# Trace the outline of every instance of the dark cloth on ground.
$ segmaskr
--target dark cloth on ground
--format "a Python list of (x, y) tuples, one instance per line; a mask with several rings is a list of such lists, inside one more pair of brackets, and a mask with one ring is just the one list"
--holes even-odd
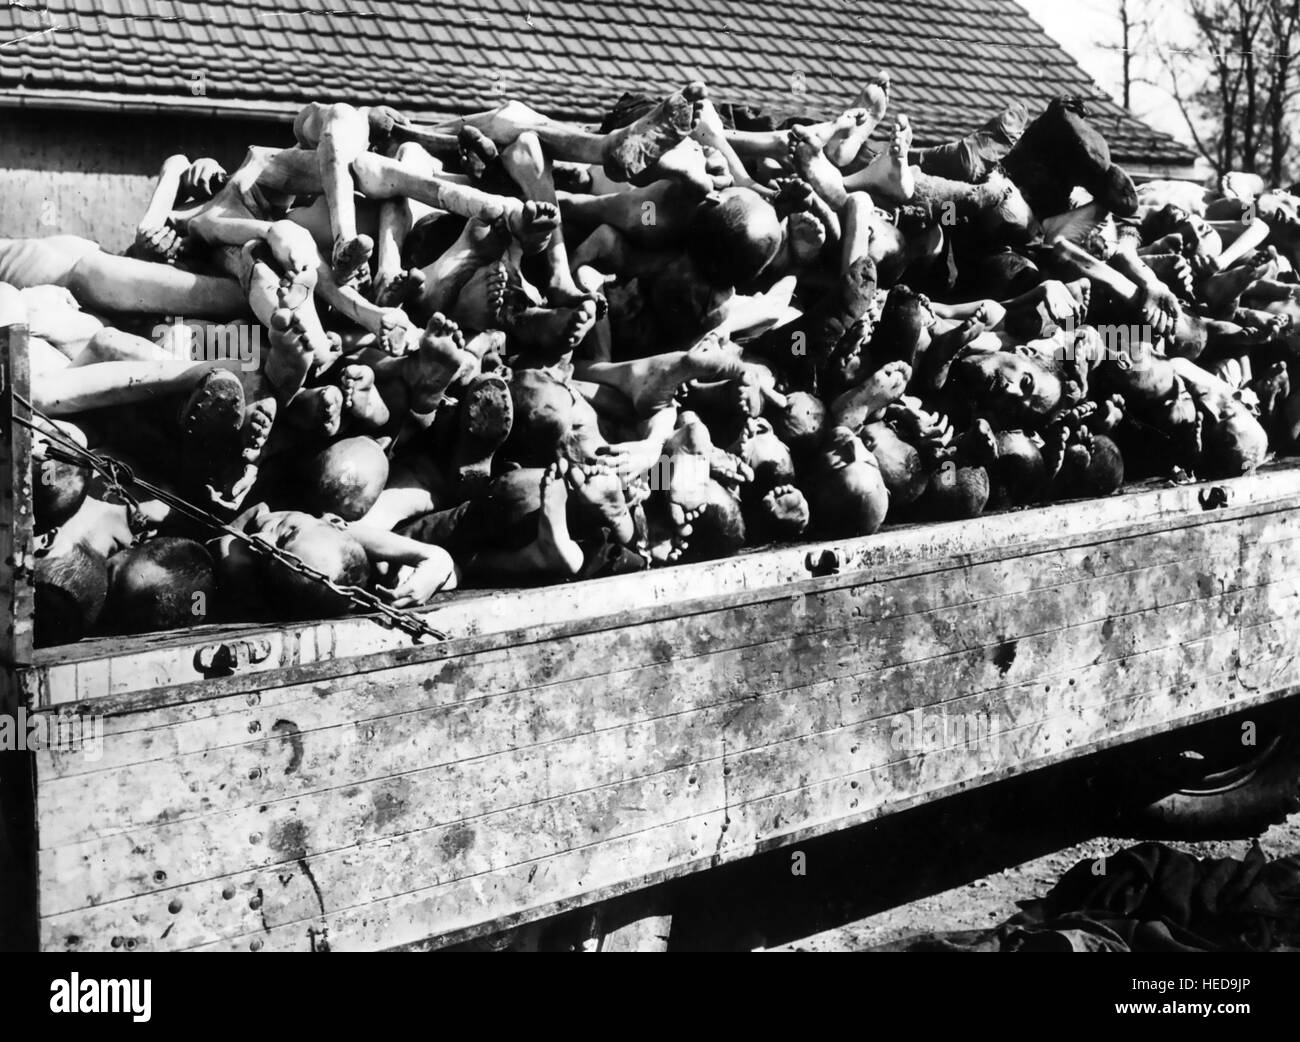
[(993, 930), (958, 931), (916, 935), (873, 949), (896, 951), (1293, 951), (1300, 945), (1300, 855), (1268, 861), (1256, 843), (1244, 858), (1198, 858), (1154, 841), (1134, 846), (1102, 859), (1086, 859), (1068, 870), (1044, 898), (1021, 902), (1022, 911)]

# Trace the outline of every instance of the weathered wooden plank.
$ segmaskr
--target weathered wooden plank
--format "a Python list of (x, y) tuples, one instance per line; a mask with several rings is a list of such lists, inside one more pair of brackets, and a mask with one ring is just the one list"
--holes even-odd
[[(1292, 537), (1293, 523), (1288, 513), (1272, 513), (1219, 522), (1210, 521), (1162, 533), (1160, 540), (1119, 539), (980, 562), (965, 562), (938, 569), (953, 580), (945, 587), (930, 586), (925, 609), (973, 602), (1001, 593), (1012, 593), (1041, 587), (1062, 586), (1085, 576), (1095, 576), (1172, 561), (1192, 562), (1235, 543), (1263, 545)], [(922, 608), (899, 604), (891, 592), (916, 590), (913, 572), (894, 577), (880, 574), (865, 582), (854, 577), (804, 581), (754, 599), (753, 603), (795, 609), (797, 598), (818, 599), (817, 611), (827, 611), (838, 593), (858, 594), (866, 587), (879, 596), (888, 613), (901, 616)], [(109, 715), (105, 721), (109, 732), (155, 728), (170, 731), (170, 725), (239, 709), (238, 702), (220, 696), (210, 700)], [(268, 707), (272, 698), (318, 698), (325, 692), (315, 684), (295, 684), (285, 688), (256, 691)], [(538, 642), (534, 634), (529, 640), (513, 642), (498, 649), (473, 652), (476, 662), (494, 662), (510, 657), (520, 646)], [(727, 600), (691, 610), (691, 614), (751, 603)], [(801, 630), (811, 633), (818, 629), (817, 619), (804, 616), (799, 618)], [(367, 672), (396, 673), (385, 663)], [(398, 676), (414, 676), (421, 662)], [(113, 711), (97, 701), (96, 711)], [(344, 680), (358, 679), (368, 674), (359, 673)], [(501, 682), (515, 682), (508, 675)]]
[[(182, 948), (235, 932), (244, 933), (293, 922), (323, 911), (326, 894), (333, 901), (340, 885), (372, 893), (411, 889), (410, 880), (419, 879), (427, 886), (443, 879), (444, 871), (462, 875), (493, 856), (479, 841), (477, 822), (459, 822), (422, 833), (415, 843), (406, 835), (336, 852), (324, 859), (306, 858), (273, 869), (178, 887), (151, 898), (117, 902), (49, 919), (48, 937), (59, 936), (58, 948), (70, 932), (84, 938), (83, 950), (108, 944), (114, 935), (145, 930), (140, 942), (147, 947)], [(560, 853), (572, 845), (575, 828), (591, 842), (603, 835), (602, 823), (617, 822), (619, 835), (641, 832), (682, 816), (676, 809), (684, 803), (722, 807), (724, 794), (719, 763), (699, 770), (693, 764), (654, 776), (502, 812), (493, 824), (513, 837), (510, 847), (522, 842), (539, 858)], [(160, 920), (157, 914), (173, 906), (180, 911)], [(174, 928), (165, 939), (160, 936), (167, 926)]]
[[(430, 678), (426, 664), (349, 677), (342, 688), (320, 684), (301, 684), (249, 694), (101, 718), (98, 722), (110, 737), (103, 759), (92, 761), (80, 756), (53, 757), (44, 769), (58, 776), (104, 770), (111, 766), (209, 749), (246, 740), (248, 726), (255, 721), (266, 729), (276, 719), (311, 720), (314, 710), (303, 705), (335, 706), (340, 716), (359, 721), (440, 703), (439, 695), (450, 697), (462, 693), (449, 687), (427, 692), (421, 685)], [(908, 579), (885, 580), (847, 591), (827, 589), (816, 605), (822, 623), (834, 623), (835, 617), (826, 613), (836, 595), (849, 594), (850, 611), (859, 611), (858, 597), (868, 594), (884, 605), (880, 613), (902, 618), (916, 610), (977, 601), (997, 593), (1010, 594), (1038, 587), (1067, 589), (1071, 576), (1097, 576), (1178, 560), (1193, 568), (1207, 551), (1246, 541), (1259, 548), (1292, 536), (1293, 526), (1284, 515), (1268, 515), (1180, 529), (1157, 541), (1125, 541), (1037, 554), (966, 568), (962, 582), (930, 583), (927, 600), (900, 604), (893, 590), (915, 591), (916, 583)], [(769, 602), (769, 609), (786, 609), (798, 618), (801, 632), (811, 635), (826, 629), (788, 598)], [(475, 668), (486, 672), (505, 659), (518, 657), (519, 649), (478, 654)], [(518, 674), (493, 676), (493, 693), (510, 693), (518, 682)], [(612, 683), (620, 665), (616, 650), (610, 661), (600, 660), (595, 668), (609, 668)]]
[(1284, 691), (1293, 692), (1300, 679), (1300, 665), (1293, 656), (1277, 672), (1286, 678), (1289, 687), (1268, 693), (1247, 691), (1235, 670), (1153, 690), (1028, 723), (1015, 731), (991, 736), (986, 742), (954, 747), (891, 764), (888, 768), (858, 771), (739, 805), (728, 812), (728, 827), (719, 853), (727, 861), (859, 823), (860, 810), (878, 811), (900, 794), (952, 793), (1057, 762), (1072, 756), (1167, 731), (1170, 723), (1189, 724), (1255, 705), (1263, 705)]
[[(373, 782), (270, 803), (228, 815), (211, 816), (47, 850), (42, 855), (42, 873), (48, 880), (45, 909), (50, 913), (173, 887), (184, 881), (228, 875), (242, 869), (271, 866), (307, 854), (384, 839), (564, 795), (568, 786), (598, 787), (819, 732), (881, 718), (890, 719), (891, 734), (911, 725), (910, 712), (979, 713), (979, 698), (998, 694), (1000, 687), (982, 688), (998, 680), (1027, 707), (1051, 707), (1066, 699), (1079, 701), (1078, 690), (1141, 689), (1193, 669), (1212, 674), (1228, 668), (1246, 645), (1253, 660), (1274, 662), (1295, 645), (1295, 634), (1274, 621), (1240, 635), (1234, 630), (1186, 645), (1177, 643), (1094, 665), (1041, 675), (1032, 662), (1054, 662), (1071, 645), (1089, 654), (1104, 641), (1058, 641), (1021, 661), (1021, 670), (1004, 670), (987, 656), (972, 652), (945, 657), (931, 674), (921, 678), (904, 667), (832, 681), (822, 680), (789, 691), (743, 696), (739, 701), (642, 725), (629, 725), (513, 753), (413, 772)], [(907, 694), (946, 678), (953, 682), (952, 701), (944, 703)], [(268, 837), (266, 844), (250, 845), (247, 838), (257, 832)], [(1272, 679), (1254, 669), (1256, 683)], [(295, 846), (286, 852), (285, 837)]]
[[(16, 403), (14, 395), (29, 396), (30, 390), (28, 332), (24, 325), (0, 327), (0, 425), (4, 430), (0, 443), (0, 593), (5, 609), (0, 631), (0, 665), (20, 667), (33, 661), (33, 614), (34, 594), (32, 579), (35, 563), (33, 553), (32, 477), (31, 464), (32, 440), (30, 429), (14, 421), (15, 415), (26, 416), (26, 409)], [(20, 700), (18, 688), (7, 683), (0, 711), (12, 712)]]
[[(855, 769), (912, 755), (913, 750), (898, 745), (897, 734), (900, 716), (881, 719), (859, 709), (859, 720), (847, 720), (847, 713), (822, 715), (815, 708), (811, 715), (822, 718), (823, 733), (799, 737), (800, 727), (787, 728), (788, 714), (776, 713), (776, 730), (754, 728), (753, 720), (733, 724), (732, 741), (724, 739), (711, 760), (691, 764), (683, 787), (680, 770), (668, 773), (683, 790), (676, 809), (695, 805), (700, 796), (690, 786), (711, 771), (716, 795), (716, 769), (721, 767), (723, 807), (764, 798), (796, 776), (803, 786), (825, 774), (846, 774)], [(378, 894), (374, 888), (407, 885), (436, 869), (441, 880), (454, 873), (449, 858), (440, 862), (436, 851), (445, 854), (445, 830), (435, 828), (416, 844), (411, 833), (403, 833), (390, 844), (373, 843), (328, 857), (304, 856), (249, 879), (234, 877), (223, 882), (223, 889), (264, 892), (259, 914), (278, 922), (282, 914), (295, 914), (301, 896), (290, 892), (287, 901), (271, 906), (276, 894), (265, 895), (268, 888), (251, 880), (293, 877), (295, 865), (306, 872), (308, 863), (319, 894)], [(1108, 684), (1105, 678), (1084, 673), (1082, 680), (1088, 693), (1068, 703), (1043, 697), (1041, 681), (994, 693), (999, 701), (990, 709), (987, 695), (964, 698), (967, 713), (983, 712), (1001, 721), (1003, 730), (1012, 733), (1037, 714), (1059, 714), (1062, 703), (1068, 705), (1067, 715), (1080, 713), (1084, 707), (1107, 701), (1107, 691), (1130, 690), (1152, 680), (1165, 687), (1174, 682), (1195, 688), (1196, 680), (1238, 656), (1237, 636), (1231, 632), (1201, 646), (1176, 646), (1142, 668), (1123, 667), (1123, 684)], [(587, 791), (576, 795), (571, 806), (563, 799), (548, 806), (577, 814), (576, 819), (550, 817), (534, 830), (547, 834), (525, 842), (530, 860), (559, 834), (586, 835), (582, 827), (598, 809), (605, 824), (614, 819), (623, 828), (631, 810), (644, 811), (643, 805), (630, 808), (622, 801), (628, 796), (626, 782), (603, 794), (616, 796), (614, 802)], [(504, 814), (457, 823), (465, 835), (479, 835), (478, 854), (488, 861), (465, 864), (460, 871), (493, 871), (504, 866), (491, 863), (504, 842), (534, 835), (518, 831), (518, 812), (529, 813), (528, 807)], [(211, 884), (172, 888), (152, 900), (156, 906), (175, 899), (188, 908)], [(123, 928), (121, 904), (94, 913), (109, 916), (108, 930)], [(341, 862), (359, 875), (338, 890), (332, 885)], [(1275, 644), (1283, 631), (1276, 626), (1252, 645), (1252, 650)], [(1295, 671), (1295, 654), (1290, 653), (1279, 680)], [(852, 696), (840, 703), (842, 707), (869, 701)], [(189, 925), (200, 928), (205, 913), (201, 910)], [(829, 694), (827, 705), (844, 698), (847, 692)], [(184, 929), (173, 938), (180, 945), (189, 934)], [(811, 699), (800, 698), (794, 708), (808, 705)], [(126, 902), (126, 908), (136, 909), (139, 902)], [(139, 912), (133, 911), (128, 918), (139, 919)], [(1233, 668), (1232, 676), (1240, 678), (1240, 670)], [(728, 755), (727, 745), (739, 750)], [(659, 785), (661, 777), (647, 780)]]
[[(936, 657), (951, 648), (987, 647), (990, 633), (998, 647), (1021, 632), (1017, 621), (1030, 620), (1036, 632), (1062, 630), (1078, 618), (1104, 619), (1111, 603), (1134, 603), (1139, 590), (1154, 606), (1182, 598), (1196, 616), (1219, 609), (1216, 597), (1192, 600), (1202, 588), (1176, 565), (1076, 582), (1071, 598), (1050, 590), (987, 601), (983, 612), (972, 613), (968, 607), (923, 614), (928, 628), (920, 629), (911, 617), (866, 620), (833, 639), (796, 636), (770, 664), (758, 656), (735, 656), (731, 674), (680, 660), (657, 672), (614, 687), (603, 681), (581, 691), (547, 689), (546, 694), (561, 699), (559, 733), (534, 726), (548, 720), (543, 692), (535, 690), (508, 707), (502, 700), (481, 700), (461, 709), (448, 729), (444, 707), (378, 718), (359, 725), (349, 720), (313, 730), (286, 719), (268, 725), (269, 738), (168, 760), (147, 762), (88, 775), (42, 779), (43, 796), (54, 806), (82, 806), (88, 811), (80, 823), (62, 814), (42, 823), (42, 846), (56, 845), (84, 835), (102, 835), (224, 809), (417, 770), (444, 751), (460, 758), (547, 741), (573, 732), (594, 729), (594, 713), (612, 708), (614, 720), (634, 719), (640, 701), (670, 700), (665, 713), (691, 709), (690, 693), (714, 699), (751, 688), (766, 674), (769, 685), (790, 686), (790, 662), (800, 658), (811, 675), (837, 669), (861, 670)], [(1288, 544), (1278, 544), (1239, 562), (1231, 553), (1234, 581), (1249, 586), (1287, 568)], [(724, 619), (695, 633), (698, 640), (735, 625)], [(663, 647), (661, 632), (647, 633), (651, 646)], [(1153, 617), (1147, 625), (1168, 628), (1167, 620)], [(525, 658), (514, 665), (526, 675), (531, 665)], [(993, 604), (1004, 605), (1012, 617), (1001, 617)]]
[[(1176, 528), (1200, 517), (1199, 486), (1177, 486), (1088, 502), (1055, 505), (952, 524), (896, 529), (865, 539), (765, 550), (734, 559), (586, 583), (520, 591), (468, 592), (443, 603), (430, 614), (435, 623), (461, 637), (514, 631), (521, 626), (600, 621), (609, 614), (668, 606), (670, 614), (691, 599), (788, 584), (808, 576), (808, 560), (828, 549), (837, 555), (845, 572), (938, 561), (998, 549), (1005, 555), (1022, 540), (1026, 524), (1066, 539), (1086, 539), (1105, 529), (1144, 523)], [(26, 678), (41, 706), (151, 690), (144, 703), (211, 697), (222, 687), (194, 686), (199, 677), (194, 664), (199, 649), (216, 641), (236, 637), (268, 641), (272, 652), (246, 676), (323, 663), (327, 675), (338, 661), (407, 647), (406, 639), (354, 618), (298, 626), (213, 628), (135, 639), (130, 642), (91, 641), (41, 654), (42, 667)], [(1300, 468), (1286, 466), (1221, 484), (1234, 504), (1226, 516), (1290, 504), (1300, 495)], [(153, 691), (188, 685), (184, 691)]]
[[(15, 395), (29, 396), (30, 390), (27, 328), (16, 324), (0, 328), (0, 494), (0, 713), (12, 718), (27, 702), (23, 687), (17, 682), (16, 669), (32, 660), (34, 592), (32, 582), (34, 572), (31, 455), (31, 433), (13, 419), (26, 413), (14, 400)], [(33, 794), (34, 759), (31, 753), (0, 749), (0, 891), (0, 938), (13, 951), (35, 946), (37, 934), (36, 866)]]
[[(979, 747), (949, 750), (938, 756), (922, 756), (821, 785), (845, 806), (865, 806), (864, 794), (874, 801), (870, 811), (848, 819), (830, 809), (797, 835), (784, 825), (791, 820), (788, 793), (771, 799), (769, 806), (749, 805), (728, 813), (714, 834), (723, 843), (711, 851), (701, 841), (718, 816), (690, 819), (683, 830), (709, 866), (728, 862), (764, 849), (875, 818), (887, 807), (920, 801), (919, 797), (954, 792), (989, 777), (969, 770), (969, 762), (989, 763), (993, 757)], [(1110, 734), (1110, 741), (1161, 731), (1192, 699), (1188, 690), (1170, 693), (1159, 691), (1129, 699), (1119, 708), (1109, 704), (1100, 714), (1101, 726), (1083, 726), (1084, 732)], [(1024, 727), (1004, 761), (1021, 765), (1007, 770), (1011, 773), (1059, 758), (1077, 746), (1081, 721), (1064, 717)], [(463, 928), (491, 917), (493, 905), (481, 899), (501, 877), (533, 880), (521, 872), (522, 865), (437, 888), (428, 895), (440, 918), (451, 913)], [(620, 864), (616, 853), (611, 868), (602, 872), (604, 850), (590, 848), (566, 853), (562, 864), (547, 863), (552, 878), (581, 881), (584, 892), (619, 893), (632, 865)], [(409, 925), (374, 908), (345, 910), (338, 918), (336, 932), (345, 945), (382, 946)], [(744, 838), (747, 828), (745, 813), (768, 814), (773, 831)], [(1219, 703), (1231, 692), (1232, 678), (1221, 678), (1226, 685), (1212, 700)], [(816, 793), (795, 800), (810, 810), (817, 806)], [(423, 897), (415, 892), (393, 900), (398, 905)], [(641, 885), (667, 878), (667, 873), (657, 873)], [(564, 904), (556, 904), (548, 912), (561, 910)]]
[[(357, 722), (440, 704), (466, 694), (460, 687), (430, 688), (427, 667), (419, 665), (378, 673), (373, 684), (368, 676), (356, 678), (341, 690), (306, 684), (213, 701), (104, 718), (97, 721), (109, 739), (100, 758), (56, 755), (42, 766), (47, 774), (60, 777), (105, 770), (112, 767), (247, 742), (251, 726), (267, 730), (279, 719), (293, 719), (303, 731), (332, 714)], [(768, 611), (786, 609), (810, 638), (863, 613), (863, 599), (870, 596), (880, 615), (898, 618), (950, 604), (971, 604), (998, 594), (1009, 595), (1039, 587), (1069, 593), (1076, 576), (1098, 577), (1172, 561), (1203, 570), (1212, 548), (1222, 557), (1226, 547), (1246, 541), (1258, 549), (1294, 538), (1290, 520), (1273, 516), (1184, 529), (1151, 546), (1127, 541), (966, 568), (961, 580), (924, 583), (900, 579), (827, 592), (817, 599), (812, 612), (785, 599), (769, 603)], [(520, 690), (520, 673), (489, 672), (499, 662), (519, 658), (519, 650), (476, 656), (474, 669), (492, 677), (492, 695)], [(770, 635), (772, 626), (736, 634), (737, 645), (762, 653), (762, 648), (786, 638), (785, 634), (764, 644), (743, 642)], [(620, 683), (621, 647), (603, 660), (583, 659), (595, 669), (608, 669), (611, 683)], [(688, 659), (693, 648), (679, 647), (678, 661)], [(523, 676), (523, 686), (536, 685), (535, 677)]]
[[(409, 943), (440, 933), (517, 923), (538, 915), (645, 884), (679, 872), (744, 856), (763, 841), (760, 827), (730, 847), (725, 838), (741, 826), (746, 807), (733, 805), (726, 813), (703, 814), (568, 851), (445, 883), (440, 880), (385, 899), (327, 911), (320, 899), (314, 911), (303, 897), (267, 910), (265, 889), (255, 922), (241, 935), (207, 942), (202, 948), (247, 950), (255, 941), (269, 950), (305, 948), (310, 930), (328, 929), (332, 946), (366, 949)], [(1168, 687), (1037, 722), (1017, 731), (1013, 755), (1026, 765), (1041, 763), (1074, 749), (1110, 743), (1126, 735), (1158, 728), (1169, 720), (1220, 705), (1240, 687), (1233, 673), (1171, 691)], [(824, 781), (812, 787), (819, 795), (799, 794), (805, 809), (820, 799), (859, 800), (853, 822), (868, 820), (895, 801), (911, 801), (921, 794), (956, 790), (977, 780), (988, 757), (976, 743)], [(145, 948), (156, 942), (151, 930), (172, 924), (166, 940), (188, 937), (184, 901), (175, 913), (161, 912), (168, 895), (157, 896), (157, 913), (116, 920), (111, 906), (45, 921), (46, 946), (63, 947), (71, 923), (95, 921), (90, 933), (78, 934), (80, 950), (110, 942), (101, 932), (120, 927)], [(659, 853), (668, 850), (663, 870), (639, 876), (643, 852)], [(309, 868), (320, 894), (335, 892), (314, 861)], [(848, 824), (833, 813), (803, 834)], [(425, 848), (423, 863), (413, 866), (428, 879), (432, 848)], [(278, 882), (285, 891), (297, 885), (292, 870)], [(798, 818), (776, 814), (777, 829)], [(791, 793), (779, 793), (769, 799), (790, 802)], [(235, 907), (250, 891), (241, 891), (229, 903)], [(708, 772), (707, 764), (694, 766), (698, 778)], [(233, 914), (247, 924), (250, 917), (237, 908)], [(1294, 679), (1298, 672), (1294, 658), (1287, 672)], [(875, 801), (870, 810), (862, 810), (864, 797)], [(509, 909), (500, 923), (493, 916)], [(289, 922), (279, 915), (298, 915)], [(472, 841), (462, 833), (458, 843)]]

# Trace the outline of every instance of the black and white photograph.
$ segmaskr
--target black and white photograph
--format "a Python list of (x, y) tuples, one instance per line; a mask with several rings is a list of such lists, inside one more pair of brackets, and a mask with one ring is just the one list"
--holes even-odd
[(98, 953), (257, 952), (1217, 953), (1214, 973), (1127, 967), (1089, 997), (1102, 1024), (1168, 1014), (1240, 1025), (1267, 1005), (1235, 953), (1300, 951), (1300, 11), (1300, 0), (684, 0), (609, 5), (563, 0), (7, 0), (0, 26), (0, 951), (76, 955), (50, 964), (33, 1009), (150, 1020), (150, 1001), (203, 993), (194, 976), (101, 966)]

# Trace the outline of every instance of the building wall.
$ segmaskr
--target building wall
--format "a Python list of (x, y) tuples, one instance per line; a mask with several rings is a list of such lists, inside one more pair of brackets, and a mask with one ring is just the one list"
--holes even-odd
[[(89, 113), (0, 109), (0, 238), (72, 234), (94, 239), (111, 252), (119, 252), (131, 242), (136, 222), (145, 209), (158, 168), (165, 157), (179, 151), (193, 158), (211, 155), (233, 171), (249, 145), (291, 145), (290, 125), (271, 119), (181, 115), (132, 115), (105, 111)], [(1199, 178), (1193, 170), (1135, 170), (1139, 180), (1172, 176)]]
[(263, 119), (158, 115), (143, 116), (105, 112), (83, 113), (23, 110), (0, 111), (0, 238), (74, 234), (93, 239), (112, 252), (122, 251), (133, 239), (135, 225), (147, 205), (158, 168), (165, 157), (179, 151), (191, 157), (212, 156), (233, 171), (249, 145), (292, 145), (291, 128), (286, 124)]

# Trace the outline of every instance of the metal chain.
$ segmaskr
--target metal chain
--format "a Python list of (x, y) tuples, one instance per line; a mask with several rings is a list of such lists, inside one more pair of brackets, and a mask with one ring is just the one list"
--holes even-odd
[(409, 611), (393, 607), (364, 588), (339, 584), (292, 553), (263, 540), (254, 538), (224, 522), (207, 511), (137, 476), (127, 464), (84, 448), (65, 434), (54, 421), (16, 391), (13, 398), (33, 415), (49, 425), (48, 429), (15, 414), (14, 420), (51, 441), (54, 456), (72, 464), (87, 466), (102, 476), (111, 489), (121, 495), (131, 505), (138, 506), (138, 500), (123, 486), (132, 485), (187, 517), (213, 530), (232, 537), (258, 555), (269, 558), (346, 599), (351, 606), (376, 613), (379, 617), (370, 616), (373, 621), (388, 628), (401, 630), (416, 640), (425, 637), (438, 641), (448, 640), (450, 636)]

